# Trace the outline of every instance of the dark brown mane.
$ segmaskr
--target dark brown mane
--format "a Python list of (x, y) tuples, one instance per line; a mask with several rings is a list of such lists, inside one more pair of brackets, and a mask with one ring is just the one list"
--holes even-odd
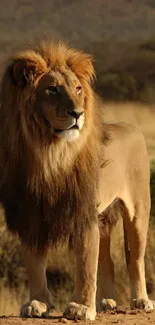
[[(7, 223), (10, 230), (18, 233), (22, 241), (31, 247), (36, 246), (43, 249), (50, 244), (55, 244), (59, 241), (68, 239), (70, 237), (74, 238), (75, 228), (76, 230), (76, 237), (80, 235), (83, 229), (90, 225), (97, 216), (96, 205), (96, 191), (98, 184), (98, 176), (100, 149), (100, 140), (103, 135), (101, 131), (101, 124), (100, 117), (94, 105), (94, 96), (90, 84), (94, 72), (90, 57), (82, 53), (68, 48), (62, 44), (56, 46), (43, 43), (37, 50), (31, 50), (20, 53), (14, 57), (5, 71), (2, 82), (2, 103), (0, 111), (0, 141), (1, 171), (0, 178), (1, 182), (0, 187), (0, 199), (5, 211)], [(50, 65), (55, 66), (61, 66), (66, 65), (72, 69), (81, 81), (85, 90), (86, 98), (85, 104), (87, 107), (86, 131), (82, 133), (81, 138), (76, 144), (71, 144), (65, 145), (53, 139), (52, 143), (49, 143), (49, 134), (43, 125), (39, 124), (39, 128), (36, 128), (36, 117), (32, 111), (32, 105), (34, 101), (35, 93), (35, 84), (42, 74), (46, 72)], [(35, 61), (35, 66), (31, 67), (33, 71), (33, 75), (28, 86), (23, 89), (16, 86), (18, 82), (22, 88), (24, 82), (20, 77), (20, 70), (24, 63), (24, 58), (28, 58), (30, 67)], [(20, 61), (16, 71), (14, 68), (14, 63)], [(13, 78), (13, 72), (16, 76), (16, 82)]]

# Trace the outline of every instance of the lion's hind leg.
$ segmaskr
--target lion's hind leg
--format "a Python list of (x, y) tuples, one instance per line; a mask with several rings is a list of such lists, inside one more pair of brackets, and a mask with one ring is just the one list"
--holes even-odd
[(25, 318), (30, 317), (45, 317), (53, 307), (53, 304), (51, 295), (47, 287), (46, 274), (46, 254), (42, 255), (38, 254), (36, 251), (32, 250), (24, 249), (24, 256), (25, 264), (28, 276), (28, 280), (30, 288), (30, 301), (23, 305), (22, 304), (20, 315), (21, 313), (21, 317)]
[(130, 281), (131, 295), (131, 307), (134, 308), (143, 309), (147, 311), (154, 309), (155, 305), (153, 301), (149, 300), (147, 293), (146, 287), (145, 272), (144, 258), (146, 246), (148, 228), (149, 214), (149, 207), (150, 205), (149, 200), (149, 196), (145, 195), (145, 199), (138, 202), (135, 211), (132, 207), (130, 211), (130, 204), (128, 204), (128, 208), (124, 206), (124, 210), (123, 221), (124, 227), (125, 249), (127, 266), (129, 274)]

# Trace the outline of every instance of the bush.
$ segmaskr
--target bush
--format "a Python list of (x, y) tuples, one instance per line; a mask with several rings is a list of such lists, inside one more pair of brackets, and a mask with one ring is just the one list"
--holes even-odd
[(136, 81), (134, 77), (132, 75), (128, 74), (110, 73), (108, 73), (104, 75), (100, 75), (98, 79), (99, 87), (100, 90), (104, 98), (107, 99), (121, 100), (134, 99), (136, 95)]

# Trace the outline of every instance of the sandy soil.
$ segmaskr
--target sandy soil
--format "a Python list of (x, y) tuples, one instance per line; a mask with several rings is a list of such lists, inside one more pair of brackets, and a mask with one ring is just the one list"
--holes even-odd
[(47, 319), (22, 319), (16, 316), (10, 315), (12, 316), (0, 316), (0, 325), (22, 325), (20, 324), (27, 325), (33, 325), (31, 324), (38, 325), (54, 325), (58, 323), (62, 323), (70, 325), (77, 323), (79, 323), (79, 325), (83, 325), (87, 323), (88, 325), (92, 324), (97, 325), (103, 324), (102, 325), (114, 324), (127, 325), (142, 325), (155, 324), (155, 311), (154, 311), (147, 313), (143, 311), (135, 311), (137, 310), (129, 311), (128, 311), (120, 309), (115, 312), (113, 312), (101, 313), (97, 315), (95, 322), (90, 321), (84, 322), (86, 321), (70, 321), (65, 319), (59, 314), (55, 313)]

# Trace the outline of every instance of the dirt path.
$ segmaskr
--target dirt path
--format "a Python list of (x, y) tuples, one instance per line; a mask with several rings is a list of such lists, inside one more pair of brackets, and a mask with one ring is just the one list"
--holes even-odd
[(78, 322), (79, 324), (80, 325), (84, 325), (87, 323), (88, 325), (93, 323), (95, 325), (108, 325), (112, 324), (127, 325), (142, 325), (155, 324), (155, 311), (148, 313), (141, 311), (131, 311), (119, 310), (116, 312), (101, 313), (97, 315), (95, 322), (87, 321), (88, 322), (78, 321), (70, 321), (60, 317), (62, 316), (57, 314), (52, 314), (52, 316), (47, 319), (22, 319), (16, 316), (0, 316), (0, 325), (22, 325), (20, 324), (27, 325), (55, 325), (59, 323), (65, 323), (63, 324), (73, 325)]

